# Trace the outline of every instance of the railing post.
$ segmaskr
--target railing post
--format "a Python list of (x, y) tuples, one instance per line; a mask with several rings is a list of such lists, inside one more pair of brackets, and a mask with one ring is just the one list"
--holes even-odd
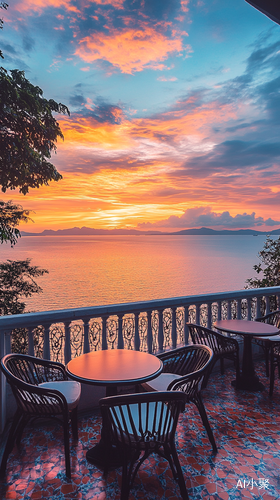
[(173, 308), (171, 309), (172, 313), (172, 329), (171, 333), (172, 343), (172, 348), (175, 349), (177, 345), (177, 324), (176, 317), (177, 309), (175, 308)]
[(51, 323), (44, 328), (44, 340), (43, 355), (44, 359), (50, 360), (50, 333)]
[(202, 324), (200, 322), (200, 305), (196, 304), (196, 319), (195, 323), (198, 325)]
[(260, 306), (261, 300), (258, 296), (257, 298), (256, 309), (256, 316), (257, 318), (261, 316), (261, 311)]
[(32, 328), (28, 328), (28, 353), (30, 356), (34, 356), (34, 341), (33, 330)]
[(108, 349), (107, 338), (107, 319), (110, 317), (108, 316), (103, 316), (102, 319), (102, 350), (106, 350)]
[(237, 299), (237, 319), (241, 319), (241, 299)]
[(265, 314), (269, 314), (270, 312), (270, 303), (269, 296), (265, 296), (266, 309)]
[(164, 340), (163, 327), (163, 311), (162, 309), (160, 310), (159, 308), (158, 312), (159, 318), (159, 325), (158, 338), (159, 350), (160, 352), (163, 351)]
[(66, 365), (71, 359), (71, 340), (70, 335), (71, 331), (70, 326), (71, 322), (65, 322), (65, 335), (64, 354), (64, 364)]
[(151, 319), (152, 311), (147, 311), (147, 342), (148, 352), (151, 353), (152, 353), (152, 343), (153, 345), (152, 338), (152, 326)]
[(85, 322), (84, 323), (84, 340), (83, 353), (87, 353), (90, 352), (89, 337), (89, 321)]
[(124, 347), (123, 330), (122, 332), (123, 322), (123, 314), (122, 314), (118, 316), (118, 349), (123, 349)]
[(247, 318), (250, 322), (252, 319), (252, 303), (251, 299), (247, 299)]
[(218, 301), (217, 303), (218, 307), (217, 316), (217, 320), (219, 320), (219, 322), (222, 318), (222, 305), (221, 301)]
[(135, 338), (134, 340), (135, 350), (139, 351), (140, 349), (140, 344), (139, 327), (139, 312), (138, 312), (134, 314), (135, 320)]
[(187, 323), (186, 312), (186, 307), (183, 307), (184, 323), (184, 342), (186, 346), (189, 342), (189, 330), (186, 323)]
[(211, 303), (208, 303), (207, 306), (207, 328), (210, 329), (211, 329), (212, 325), (212, 312)]
[(231, 302), (229, 299), (227, 302), (227, 319), (231, 319)]

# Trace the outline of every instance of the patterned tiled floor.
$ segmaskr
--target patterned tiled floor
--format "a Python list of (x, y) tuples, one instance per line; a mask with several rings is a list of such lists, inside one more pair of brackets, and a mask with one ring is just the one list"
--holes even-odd
[[(209, 500), (262, 499), (267, 500), (280, 498), (280, 381), (276, 380), (274, 396), (271, 401), (268, 395), (268, 381), (262, 372), (258, 373), (266, 387), (265, 391), (258, 393), (235, 391), (230, 383), (234, 375), (233, 370), (227, 369), (226, 375), (215, 374), (211, 376), (208, 386), (204, 393), (204, 400), (218, 448), (218, 455), (213, 455), (211, 446), (194, 405), (187, 405), (185, 413), (181, 416), (178, 428), (177, 446), (190, 500), (209, 499)], [(89, 417), (81, 417), (79, 423), (79, 443), (71, 443), (72, 480), (67, 480), (64, 474), (63, 438), (61, 428), (54, 423), (47, 426), (38, 425), (25, 429), (20, 452), (15, 448), (8, 461), (6, 481), (0, 484), (0, 499), (31, 500), (47, 498), (61, 500), (67, 499), (96, 500), (115, 500), (120, 499), (121, 469), (109, 472), (106, 478), (99, 469), (87, 463), (85, 456), (88, 446), (96, 443), (99, 439), (101, 423), (101, 417), (97, 414)], [(140, 469), (130, 496), (131, 500), (180, 499), (180, 491), (173, 479), (168, 463), (162, 459), (152, 456)]]

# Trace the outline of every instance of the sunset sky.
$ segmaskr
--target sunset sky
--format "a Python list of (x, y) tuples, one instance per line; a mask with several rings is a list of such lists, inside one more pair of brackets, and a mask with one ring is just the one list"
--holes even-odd
[(216, 229), (254, 228), (264, 231), (280, 227), (280, 140), (280, 27), (242, 0), (79, 0), (11, 0), (7, 11), (1, 10), (5, 28), (0, 33), (0, 47), (5, 57), (2, 65), (7, 69), (21, 69), (33, 84), (41, 86), (45, 97), (68, 105), (71, 117), (57, 116), (64, 135), (64, 143), (60, 140), (52, 161), (64, 178), (43, 188), (31, 190), (25, 197), (12, 190), (0, 196), (5, 201), (11, 199), (34, 211), (31, 215), (34, 222), (20, 228), (26, 231), (77, 227), (157, 229), (171, 231), (187, 228), (206, 226)]

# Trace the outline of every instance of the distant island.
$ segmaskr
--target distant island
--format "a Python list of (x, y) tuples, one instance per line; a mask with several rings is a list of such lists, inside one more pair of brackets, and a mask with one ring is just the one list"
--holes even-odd
[(36, 233), (21, 231), (22, 236), (52, 236), (75, 235), (79, 236), (90, 235), (251, 235), (255, 236), (260, 235), (280, 235), (280, 228), (268, 232), (258, 231), (250, 229), (230, 230), (221, 230), (219, 231), (204, 227), (197, 229), (185, 229), (180, 231), (172, 232), (150, 231), (143, 231), (132, 229), (97, 229), (85, 227), (78, 228), (78, 227), (68, 229), (50, 230), (45, 230), (39, 233)]

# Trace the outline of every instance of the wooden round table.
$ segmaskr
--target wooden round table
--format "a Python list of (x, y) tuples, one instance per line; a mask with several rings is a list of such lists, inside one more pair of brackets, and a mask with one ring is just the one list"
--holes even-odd
[(66, 365), (66, 371), (70, 377), (80, 382), (95, 385), (106, 386), (106, 396), (112, 395), (116, 394), (117, 386), (122, 385), (134, 385), (149, 381), (158, 376), (162, 370), (162, 363), (160, 359), (155, 356), (145, 352), (121, 349), (116, 349), (112, 350), (103, 350), (90, 352), (73, 359)]
[[(163, 365), (161, 360), (155, 356), (145, 352), (121, 349), (103, 350), (90, 352), (73, 359), (66, 365), (66, 370), (69, 377), (79, 382), (94, 385), (106, 386), (106, 396), (111, 396), (117, 394), (117, 387), (121, 385), (136, 385), (151, 380), (159, 375), (163, 369)], [(119, 466), (122, 463), (113, 446), (108, 450), (104, 443), (105, 430), (102, 426), (101, 434), (101, 438), (98, 444), (91, 449), (87, 451), (86, 456), (87, 460), (101, 468), (107, 469)]]
[(214, 323), (215, 328), (222, 331), (243, 336), (244, 340), (242, 368), (242, 373), (239, 381), (233, 381), (233, 385), (238, 389), (241, 389), (255, 391), (263, 390), (264, 388), (255, 372), (252, 354), (252, 337), (260, 337), (271, 336), (279, 334), (279, 329), (272, 325), (265, 323), (243, 320), (232, 319), (230, 320), (219, 320)]

